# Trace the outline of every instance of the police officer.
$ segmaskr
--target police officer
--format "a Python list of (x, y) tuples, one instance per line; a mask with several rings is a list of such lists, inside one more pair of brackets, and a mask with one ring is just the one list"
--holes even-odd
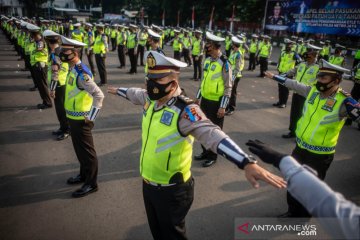
[(203, 56), (204, 42), (201, 36), (202, 35), (202, 31), (200, 30), (195, 30), (194, 33), (195, 35), (192, 46), (192, 57), (194, 68), (193, 80), (196, 81), (200, 81), (198, 80), (202, 79), (202, 62)]
[(232, 36), (231, 32), (227, 31), (226, 33), (225, 40), (225, 48), (226, 56), (229, 57), (230, 57), (231, 51), (232, 40), (233, 34)]
[(342, 51), (346, 49), (345, 47), (339, 44), (336, 44), (335, 47), (335, 51), (333, 55), (331, 55), (329, 59), (329, 63), (331, 63), (340, 66), (344, 67), (345, 65), (345, 59), (343, 55), (342, 56)]
[(264, 42), (259, 46), (259, 50), (257, 54), (257, 58), (260, 65), (260, 75), (257, 77), (265, 77), (264, 73), (267, 71), (268, 67), (268, 59), (270, 58), (272, 50), (272, 47), (270, 41), (271, 38), (269, 36), (265, 35), (263, 36)]
[(173, 48), (174, 54), (174, 58), (178, 60), (182, 59), (181, 58), (182, 46), (182, 42), (179, 36), (180, 32), (179, 30), (175, 29), (173, 31), (175, 35), (173, 39), (168, 42), (169, 46), (171, 43)]
[(112, 49), (111, 51), (115, 51), (116, 49), (117, 44), (116, 43), (119, 32), (118, 31), (118, 24), (113, 24), (111, 27), (110, 37), (111, 41)]
[[(72, 26), (74, 26), (74, 30), (71, 33), (71, 38), (77, 41), (84, 43), (84, 37), (85, 39), (84, 33), (81, 31), (80, 26), (81, 28), (81, 23), (77, 23)], [(79, 49), (80, 59), (82, 60), (83, 49)]]
[(59, 130), (53, 131), (53, 135), (57, 135), (57, 140), (63, 140), (68, 138), (70, 129), (69, 128), (69, 124), (64, 107), (66, 83), (66, 78), (69, 71), (68, 63), (61, 61), (59, 57), (60, 49), (60, 35), (50, 30), (45, 30), (43, 35), (48, 44), (50, 52), (49, 54), (48, 73), (48, 78), (50, 93), (51, 98), (53, 98), (57, 117), (60, 125)]
[[(316, 65), (318, 53), (321, 48), (307, 43), (307, 50), (303, 57), (304, 57), (305, 62), (302, 62), (293, 69), (287, 72), (286, 76), (290, 77), (294, 76), (294, 79), (299, 82), (309, 86), (315, 86), (317, 74), (319, 70), (319, 66), (317, 63)], [(298, 121), (301, 117), (304, 105), (306, 98), (299, 94), (294, 92), (292, 97), (292, 101), (290, 115), (289, 133), (281, 135), (284, 138), (294, 138), (295, 136), (296, 126)]]
[[(232, 86), (232, 71), (231, 66), (227, 58), (221, 53), (221, 44), (225, 39), (214, 35), (209, 32), (206, 32), (206, 39), (205, 50), (209, 57), (204, 62), (204, 66), (203, 77), (200, 88), (197, 94), (198, 103), (201, 99), (200, 105), (201, 109), (205, 114), (207, 118), (211, 120), (214, 124), (219, 126), (222, 129), (224, 121), (225, 110), (229, 102)], [(214, 152), (202, 145), (203, 152), (195, 157), (195, 160), (207, 160), (203, 163), (203, 167), (208, 167), (212, 165), (216, 162), (217, 156)]]
[(164, 51), (161, 49), (160, 44), (160, 40), (161, 36), (152, 30), (150, 29), (147, 30), (148, 34), (148, 38), (147, 41), (150, 47), (150, 50), (153, 51), (157, 51), (157, 52), (162, 54), (165, 55)]
[(140, 30), (139, 34), (138, 49), (136, 59), (136, 64), (138, 61), (139, 55), (140, 57), (140, 65), (143, 66), (144, 66), (144, 61), (143, 63), (145, 49), (147, 40), (148, 39), (147, 28), (148, 27), (144, 27)]
[(118, 59), (119, 57), (120, 66), (117, 68), (121, 68), (125, 67), (126, 63), (125, 53), (127, 36), (125, 29), (126, 28), (124, 25), (120, 25), (119, 28), (119, 33), (117, 39)]
[(137, 31), (138, 27), (136, 25), (132, 24), (130, 24), (129, 27), (130, 33), (127, 38), (126, 45), (128, 53), (129, 59), (131, 66), (130, 70), (129, 70), (128, 74), (136, 74), (137, 72), (137, 59), (138, 39), (138, 35)]
[(98, 70), (100, 77), (100, 81), (99, 86), (102, 86), (107, 84), (107, 73), (105, 63), (106, 58), (106, 54), (109, 50), (108, 49), (108, 39), (105, 33), (104, 32), (104, 25), (99, 23), (96, 27), (98, 33), (93, 44), (93, 51), (95, 55), (95, 59)]
[(90, 23), (85, 23), (84, 30), (85, 30), (84, 43), (86, 44), (85, 49), (85, 51), (92, 74), (95, 76), (95, 72), (94, 57), (93, 49), (94, 39), (95, 39), (94, 34), (92, 30), (93, 25)]
[(192, 62), (190, 56), (190, 50), (192, 45), (192, 41), (187, 30), (184, 30), (184, 37), (182, 39), (183, 46), (182, 51), (182, 56), (184, 57), (184, 61), (188, 64), (189, 68), (192, 64)]
[[(279, 74), (285, 74), (294, 68), (297, 61), (299, 62), (301, 59), (297, 54), (296, 52), (292, 51), (292, 47), (295, 42), (292, 41), (288, 39), (285, 39), (285, 43), (286, 45), (285, 50), (281, 52), (278, 63), (278, 68)], [(288, 100), (289, 92), (288, 88), (282, 85), (283, 84), (278, 84), (278, 92), (279, 100), (278, 102), (273, 104), (273, 106), (275, 106), (279, 108), (285, 108)]]
[(240, 45), (242, 45), (243, 41), (236, 37), (232, 37), (231, 39), (232, 43), (232, 50), (229, 59), (230, 65), (231, 63), (232, 72), (232, 76), (233, 84), (232, 88), (231, 95), (228, 106), (225, 113), (227, 115), (232, 115), (234, 112), (236, 108), (237, 88), (239, 82), (242, 76), (243, 58), (244, 53), (240, 50)]
[(47, 82), (47, 72), (48, 50), (46, 44), (40, 32), (40, 28), (32, 24), (28, 24), (27, 26), (32, 35), (32, 37), (34, 40), (34, 48), (31, 53), (30, 62), (33, 70), (34, 80), (39, 91), (40, 96), (43, 102), (36, 107), (40, 109), (52, 108), (52, 102), (49, 94)]
[(65, 104), (66, 115), (69, 121), (71, 132), (71, 136), (75, 152), (80, 164), (80, 173), (68, 179), (67, 183), (71, 185), (83, 183), (81, 188), (72, 193), (72, 196), (76, 198), (85, 196), (90, 193), (94, 192), (98, 190), (97, 182), (98, 166), (98, 161), (94, 145), (91, 131), (94, 126), (94, 122), (102, 105), (104, 96), (101, 90), (95, 83), (91, 72), (86, 65), (82, 63), (79, 57), (78, 50), (86, 44), (61, 36), (62, 44), (60, 55), (61, 61), (69, 63), (70, 70), (67, 77), (66, 82)]
[(198, 140), (209, 148), (231, 161), (241, 168), (245, 170), (249, 180), (256, 188), (258, 185), (255, 179), (261, 179), (276, 187), (284, 187), (283, 181), (260, 167), (245, 153), (230, 138), (208, 119), (196, 104), (190, 99), (181, 95), (179, 80), (180, 67), (186, 67), (186, 63), (180, 62), (172, 58), (167, 57), (155, 51), (148, 51), (147, 56), (147, 63), (149, 67), (146, 84), (147, 90), (139, 88), (119, 88), (111, 87), (107, 89), (109, 93), (123, 97), (135, 104), (143, 106), (142, 133), (142, 149), (140, 159), (140, 173), (143, 180), (143, 197), (149, 225), (154, 239), (165, 239), (169, 240), (178, 239), (187, 239), (185, 224), (185, 218), (192, 204), (194, 196), (194, 180), (191, 173), (192, 151), (192, 145), (194, 138)]
[(254, 71), (256, 67), (256, 54), (258, 50), (259, 45), (258, 42), (258, 36), (256, 34), (252, 34), (251, 37), (252, 37), (251, 40), (249, 48), (249, 63), (248, 70), (250, 71)]
[(325, 40), (325, 46), (324, 44), (322, 55), (323, 53), (323, 59), (327, 61), (329, 61), (329, 57), (331, 52), (331, 41), (329, 40)]
[[(356, 101), (348, 94), (341, 89), (339, 85), (342, 79), (342, 74), (350, 71), (346, 69), (328, 62), (322, 59), (319, 64), (319, 71), (315, 86), (309, 86), (287, 78), (267, 72), (266, 76), (282, 83), (287, 87), (294, 90), (299, 94), (306, 97), (303, 114), (298, 122), (296, 130), (296, 146), (291, 155), (302, 164), (308, 165), (312, 168), (317, 171), (319, 178), (323, 180), (330, 165), (333, 160), (336, 147), (339, 135), (347, 117), (352, 118), (355, 122), (360, 122), (360, 104)], [(288, 212), (278, 217), (309, 217), (310, 215), (303, 206), (292, 197), (290, 193), (287, 196), (289, 207)]]

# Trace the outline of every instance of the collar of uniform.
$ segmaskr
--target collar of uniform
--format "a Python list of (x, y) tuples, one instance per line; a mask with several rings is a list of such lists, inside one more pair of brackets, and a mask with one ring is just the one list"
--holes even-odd
[(178, 86), (176, 90), (172, 96), (173, 97), (169, 99), (166, 103), (162, 105), (158, 105), (158, 103), (156, 100), (155, 106), (155, 110), (158, 110), (162, 108), (166, 105), (166, 106), (171, 107), (176, 101), (176, 97), (180, 95), (181, 94), (181, 90), (179, 86)]
[(70, 71), (74, 71), (73, 70), (75, 71), (74, 67), (81, 64), (82, 63), (80, 59), (73, 67), (69, 67)]
[(215, 57), (215, 59), (210, 56), (211, 61), (216, 61), (222, 56), (222, 52), (220, 50), (220, 52), (217, 57), (216, 59)]

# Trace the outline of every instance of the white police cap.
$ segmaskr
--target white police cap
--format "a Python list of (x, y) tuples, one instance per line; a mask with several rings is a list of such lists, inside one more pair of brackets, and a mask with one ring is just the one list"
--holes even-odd
[(33, 24), (28, 23), (26, 27), (27, 27), (27, 29), (31, 32), (39, 32), (40, 31), (40, 27), (37, 26)]
[(144, 56), (144, 60), (146, 60), (148, 68), (148, 72), (147, 77), (151, 79), (156, 79), (165, 77), (169, 75), (174, 72), (179, 72), (181, 67), (185, 67), (188, 65), (185, 63), (169, 57), (164, 56), (163, 54), (159, 53), (156, 51), (147, 51)]
[(206, 34), (206, 39), (216, 42), (221, 42), (225, 41), (225, 39), (221, 37), (219, 37), (207, 31)]
[(98, 23), (100, 24), (96, 24), (96, 27), (100, 28), (104, 28), (106, 26), (102, 23)]
[(332, 64), (328, 62), (323, 59), (322, 58), (319, 62), (319, 73), (329, 73), (336, 74), (350, 73), (350, 70), (334, 64)]
[(43, 36), (46, 38), (47, 37), (54, 37), (59, 36), (61, 35), (51, 30), (46, 30), (43, 32)]
[(80, 27), (81, 25), (81, 23), (76, 23), (72, 25), (75, 27)]
[(258, 38), (258, 35), (254, 34), (252, 34), (251, 37), (254, 38)]
[(235, 44), (243, 44), (244, 42), (235, 36), (234, 35), (231, 39), (231, 41)]
[(311, 50), (312, 51), (318, 51), (322, 49), (321, 47), (316, 46), (309, 43), (307, 43), (306, 46), (307, 51)]
[(75, 48), (82, 47), (86, 46), (86, 44), (76, 40), (67, 38), (61, 35), (61, 40), (63, 49), (64, 48)]
[(339, 44), (335, 44), (335, 48), (344, 49), (346, 49), (346, 47)]
[(129, 28), (133, 28), (137, 29), (139, 27), (137, 25), (133, 24), (129, 24)]
[(295, 42), (287, 38), (285, 38), (284, 41), (285, 44), (294, 44)]
[(90, 23), (86, 22), (85, 25), (85, 26), (92, 27), (94, 26)]
[(151, 38), (160, 39), (161, 37), (161, 36), (152, 30), (151, 29), (147, 29), (147, 31), (149, 35)]

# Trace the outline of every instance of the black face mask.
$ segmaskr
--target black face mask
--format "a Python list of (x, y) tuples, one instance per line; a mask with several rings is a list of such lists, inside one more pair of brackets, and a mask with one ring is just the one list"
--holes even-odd
[(334, 86), (329, 86), (333, 81), (330, 82), (325, 84), (320, 82), (316, 82), (316, 89), (320, 92), (325, 92)]
[(70, 54), (65, 54), (64, 52), (60, 52), (59, 57), (62, 62), (68, 62), (72, 61), (75, 57), (75, 54), (73, 50)]
[(161, 84), (156, 82), (156, 81), (149, 79), (147, 82), (147, 92), (151, 100), (158, 100), (164, 97), (169, 94), (170, 90), (166, 92), (166, 88), (174, 82), (175, 81), (172, 81), (166, 84)]
[(51, 44), (55, 44), (58, 43), (58, 40), (56, 39), (50, 39), (47, 41)]

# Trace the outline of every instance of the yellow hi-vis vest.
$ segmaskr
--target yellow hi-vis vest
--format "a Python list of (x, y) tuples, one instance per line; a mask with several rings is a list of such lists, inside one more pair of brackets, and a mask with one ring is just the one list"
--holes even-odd
[[(65, 62), (61, 62), (60, 67), (60, 68), (58, 71), (58, 86), (62, 86), (65, 85), (67, 76), (69, 72), (69, 67), (68, 63)], [(53, 63), (55, 57), (52, 52), (51, 54), (50, 52), (48, 66), (49, 66), (48, 69), (47, 78), (48, 76), (48, 84), (50, 84), (52, 76), (52, 70), (51, 66)]]
[(231, 44), (232, 42), (231, 37), (227, 36), (225, 39), (225, 50), (229, 50), (231, 48)]
[(358, 49), (355, 53), (354, 59), (355, 58), (356, 59), (360, 59), (360, 49)]
[(283, 51), (281, 54), (280, 62), (279, 65), (278, 69), (280, 73), (285, 73), (289, 71), (295, 67), (295, 64), (296, 62), (294, 58), (295, 52), (291, 51), (290, 53)]
[(204, 68), (203, 81), (202, 79), (200, 90), (201, 88), (201, 96), (206, 99), (214, 101), (219, 101), (222, 96), (223, 96), (224, 92), (224, 81), (222, 75), (223, 68), (224, 64), (228, 64), (229, 63), (225, 63), (219, 58), (215, 61), (211, 61), (210, 57), (205, 60), (204, 64)]
[(48, 59), (48, 50), (46, 45), (44, 41), (43, 43), (44, 45), (42, 49), (43, 50), (37, 50), (37, 45), (42, 43), (39, 42), (41, 41), (37, 42), (34, 42), (33, 49), (31, 53), (30, 62), (31, 66), (33, 66), (38, 62), (40, 62), (47, 63)]
[(124, 32), (119, 32), (117, 39), (117, 45), (124, 45), (125, 47), (126, 41), (126, 33)]
[(114, 29), (112, 29), (111, 32), (110, 36), (111, 34), (111, 38), (116, 38), (116, 37), (118, 30)]
[(201, 53), (201, 39), (196, 39), (193, 41), (192, 50), (192, 55), (197, 56), (199, 56)]
[(87, 31), (89, 32), (86, 32), (84, 38), (84, 43), (87, 45), (83, 48), (88, 49), (86, 48), (91, 48), (90, 43), (90, 42), (93, 43), (94, 41), (94, 36), (92, 32), (91, 31)]
[(267, 58), (269, 56), (270, 52), (271, 45), (270, 43), (266, 44), (264, 43), (266, 42), (264, 42), (261, 47), (260, 49), (259, 56), (262, 57)]
[(259, 44), (255, 41), (256, 42), (252, 41), (251, 41), (249, 49), (250, 54), (251, 53), (256, 53), (257, 49), (257, 44)]
[(177, 104), (179, 100), (174, 104), (163, 108), (159, 110), (154, 110), (155, 101), (147, 99), (144, 108), (142, 123), (142, 149), (140, 159), (140, 173), (143, 178), (159, 184), (169, 184), (173, 183), (186, 182), (191, 176), (192, 149), (193, 137), (191, 136), (182, 136), (178, 128), (178, 122), (182, 112), (186, 106), (181, 107), (182, 104)]
[(72, 38), (71, 36), (71, 38), (80, 42), (83, 42), (84, 34), (78, 29), (77, 29), (75, 30), (71, 33)]
[(188, 49), (190, 48), (190, 37), (184, 37), (183, 40), (184, 47)]
[(246, 51), (244, 47), (243, 46), (242, 44), (239, 49), (241, 54), (241, 59), (242, 59), (240, 67), (240, 71), (242, 71), (244, 69), (245, 63), (245, 53)]
[(106, 48), (105, 44), (103, 40), (104, 39), (102, 38), (107, 36), (104, 34), (100, 35), (98, 35), (95, 39), (93, 47), (93, 53), (96, 54), (105, 54), (106, 52)]
[[(93, 81), (93, 77), (89, 70), (83, 72), (81, 69), (78, 73), (78, 69), (76, 65), (75, 74), (74, 71), (70, 71), (67, 76), (66, 81), (65, 101), (64, 105), (66, 113), (67, 118), (78, 120), (84, 120), (86, 115), (88, 115), (92, 105), (93, 99), (91, 95), (87, 91), (78, 88), (77, 84), (77, 80), (79, 77), (79, 81), (85, 81), (84, 76), (84, 72), (88, 74), (92, 79), (88, 81)], [(80, 64), (85, 68), (83, 64)]]
[(139, 45), (144, 46), (145, 46), (147, 41), (148, 35), (146, 32), (141, 32), (139, 41)]
[(335, 152), (335, 148), (338, 140), (339, 134), (345, 122), (345, 118), (339, 118), (339, 113), (341, 105), (347, 96), (339, 89), (334, 97), (330, 97), (323, 99), (320, 98), (320, 94), (314, 85), (308, 95), (303, 110), (302, 116), (297, 124), (296, 133), (296, 137), (297, 145), (301, 148), (317, 154), (331, 154)]
[(241, 69), (241, 65), (243, 65), (242, 62), (242, 54), (243, 54), (241, 50), (239, 48), (238, 51), (234, 52), (236, 51), (231, 51), (230, 58), (229, 56), (229, 61), (231, 65), (233, 72), (234, 74), (234, 70), (235, 70), (237, 66), (236, 65), (236, 61), (239, 57), (241, 60), (239, 63), (240, 66), (238, 66), (240, 71), (237, 73), (236, 77), (242, 77), (241, 72), (242, 69)]
[(173, 43), (172, 47), (173, 45), (173, 50), (176, 51), (180, 51), (180, 53), (182, 49), (182, 45), (179, 41), (179, 39), (174, 39)]
[(297, 69), (296, 75), (296, 79), (297, 81), (307, 85), (309, 86), (313, 86), (316, 82), (317, 72), (318, 74), (319, 69), (319, 65), (315, 64), (307, 68), (306, 65), (306, 63), (300, 63)]
[(345, 58), (341, 56), (337, 56), (333, 55), (331, 57), (330, 55), (329, 62), (332, 64), (336, 64), (334, 65), (342, 66), (344, 59)]
[(127, 41), (126, 46), (128, 49), (132, 49), (135, 48), (136, 44), (136, 37), (137, 37), (136, 33), (131, 33), (128, 37)]

